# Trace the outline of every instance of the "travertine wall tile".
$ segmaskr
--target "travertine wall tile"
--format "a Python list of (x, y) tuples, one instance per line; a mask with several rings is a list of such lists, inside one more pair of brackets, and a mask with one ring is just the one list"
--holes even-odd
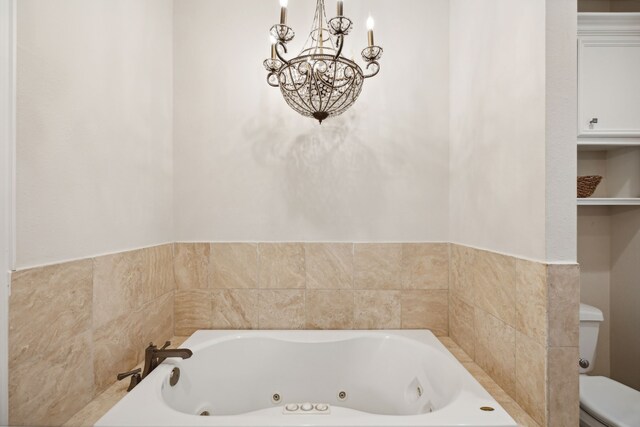
[(162, 295), (145, 305), (142, 310), (143, 320), (144, 321), (142, 334), (144, 347), (151, 342), (161, 347), (166, 341), (171, 339), (174, 335), (174, 292), (171, 291)]
[(516, 332), (516, 390), (515, 401), (537, 422), (545, 426), (546, 418), (546, 347), (535, 340), (519, 332)]
[(97, 328), (118, 317), (142, 307), (145, 297), (145, 275), (143, 270), (145, 266), (144, 250), (136, 250), (111, 255), (101, 256), (94, 259), (93, 294), (93, 327)]
[[(578, 341), (579, 277), (577, 265), (548, 265), (452, 244), (450, 250), (450, 334), (506, 392), (517, 400), (530, 416), (525, 415), (518, 420), (525, 425), (577, 425), (577, 411), (579, 398), (577, 369), (574, 365), (577, 357), (568, 357), (564, 363), (568, 374), (564, 376), (552, 373), (552, 369), (561, 370), (547, 362), (555, 350), (554, 345), (577, 351)], [(554, 381), (567, 381), (568, 386), (554, 385)], [(560, 393), (554, 394), (557, 388), (567, 395), (563, 401)], [(568, 410), (562, 411), (563, 402), (569, 402)], [(472, 309), (474, 313), (473, 319), (468, 315)]]
[(409, 243), (402, 245), (402, 261), (401, 265), (402, 283), (402, 289), (449, 289), (449, 244), (445, 243)]
[(401, 327), (404, 329), (430, 329), (436, 336), (444, 336), (448, 335), (449, 326), (448, 301), (448, 290), (405, 290), (401, 292)]
[(554, 427), (577, 426), (579, 423), (579, 371), (577, 361), (579, 357), (579, 352), (578, 347), (552, 347), (548, 349), (548, 372), (547, 376), (548, 380), (547, 386), (548, 394), (548, 427)]
[(211, 291), (212, 293), (212, 319), (211, 328), (216, 329), (257, 329), (259, 326), (259, 291), (254, 289), (215, 289)]
[(306, 285), (307, 289), (352, 289), (354, 268), (353, 257), (353, 244), (349, 243), (312, 243), (305, 245), (306, 273)]
[(9, 368), (9, 425), (45, 426), (60, 425), (90, 402), (94, 395), (93, 368), (91, 338), (91, 331), (87, 331), (66, 340), (64, 346), (57, 347), (54, 351), (39, 354), (35, 353)]
[(549, 288), (548, 292), (549, 300), (548, 304), (549, 340), (548, 339), (549, 346), (556, 347), (562, 346), (571, 347), (577, 347), (579, 344), (579, 310), (580, 296), (579, 267), (576, 265), (549, 265), (547, 279)]
[(305, 290), (261, 290), (259, 294), (259, 327), (262, 329), (303, 329), (305, 324)]
[(455, 342), (451, 337), (444, 336), (442, 337), (438, 337), (439, 339), (456, 358), (459, 362), (463, 363), (468, 362), (473, 362), (473, 359), (459, 346)]
[(474, 307), (468, 304), (454, 294), (450, 294), (449, 304), (450, 322), (450, 335), (463, 350), (473, 358), (475, 355), (475, 320)]
[(347, 290), (306, 290), (306, 329), (352, 329), (354, 316), (354, 295), (353, 291)]
[(501, 406), (507, 411), (516, 422), (519, 427), (540, 427), (540, 425), (527, 413), (515, 402), (501, 402)]
[(463, 365), (486, 390), (493, 398), (501, 404), (508, 402), (513, 402), (512, 397), (506, 392), (481, 368), (476, 363), (472, 362), (463, 362)]
[(399, 329), (401, 326), (401, 300), (400, 291), (386, 291), (367, 290), (363, 291), (355, 291), (354, 298), (354, 329)]
[(486, 251), (478, 251), (475, 257), (474, 272), (470, 279), (473, 280), (474, 298), (476, 307), (480, 308), (498, 318), (509, 325), (515, 327), (516, 309), (516, 259), (499, 254)]
[(152, 300), (176, 289), (173, 265), (173, 245), (167, 244), (144, 249), (143, 248), (142, 253), (144, 263), (142, 269), (144, 297), (142, 303), (145, 304)]
[(477, 251), (471, 248), (455, 244), (450, 244), (450, 291), (461, 300), (471, 305), (474, 305), (474, 283), (473, 278), (475, 274), (474, 268)]
[(515, 329), (492, 315), (477, 308), (475, 310), (475, 326), (476, 330), (475, 353), (475, 360), (480, 367), (484, 370), (511, 396), (515, 396), (515, 366), (516, 362), (515, 349)]
[(355, 244), (354, 251), (354, 288), (359, 289), (382, 290), (392, 290), (401, 289), (402, 285), (401, 269), (402, 249), (402, 244)]
[(9, 346), (10, 368), (14, 367), (22, 361), (35, 355), (47, 353), (52, 348), (63, 348), (70, 339), (91, 329), (92, 315), (92, 260), (84, 260), (14, 272), (11, 277), (12, 285), (9, 308)]
[(96, 393), (100, 393), (110, 386), (116, 379), (117, 373), (127, 371), (135, 367), (143, 357), (144, 348), (149, 343), (144, 341), (144, 327), (143, 310), (123, 314), (117, 318), (106, 323), (93, 330), (94, 368)]
[(175, 334), (188, 336), (200, 329), (210, 329), (212, 320), (212, 304), (209, 291), (203, 290), (192, 290), (190, 291), (177, 291), (175, 295)]
[(174, 335), (174, 295), (175, 285), (172, 244), (16, 272), (13, 276), (10, 316), (10, 387), (11, 423), (26, 425), (59, 425), (63, 423), (99, 393), (115, 382), (117, 373), (133, 368), (141, 360), (145, 346), (151, 341), (161, 344)]
[(520, 332), (535, 340), (540, 344), (546, 345), (547, 341), (547, 267), (545, 264), (518, 259), (516, 262), (516, 329)]
[(176, 286), (177, 290), (188, 290), (207, 289), (209, 286), (209, 262), (211, 245), (208, 243), (176, 243), (174, 246), (174, 267)]
[[(577, 266), (550, 266), (453, 244), (381, 244), (321, 243), (211, 244), (206, 243), (165, 245), (13, 274), (10, 320), (10, 358), (30, 361), (11, 370), (24, 378), (37, 377), (48, 363), (54, 368), (46, 373), (63, 385), (68, 379), (65, 369), (76, 375), (65, 361), (45, 359), (48, 347), (74, 340), (78, 348), (84, 347), (91, 379), (82, 395), (88, 399), (114, 382), (116, 373), (133, 368), (141, 359), (149, 340), (160, 345), (174, 334), (187, 336), (199, 329), (303, 329), (373, 329), (428, 328), (438, 335), (449, 334), (462, 348), (459, 355), (487, 378), (491, 378), (502, 387), (489, 392), (518, 409), (508, 395), (516, 399), (533, 419), (522, 412), (525, 422), (553, 425), (572, 425), (578, 412), (562, 407), (569, 397), (577, 402), (577, 352), (579, 288)], [(51, 398), (18, 383), (11, 376), (11, 405), (17, 417), (35, 425), (40, 416), (65, 421), (75, 404), (83, 401), (73, 393), (45, 388)], [(32, 409), (32, 395), (41, 396), (40, 409)], [(37, 356), (27, 359), (20, 355), (27, 351)], [(54, 328), (54, 334), (33, 333)]]
[[(210, 266), (211, 271), (210, 278), (210, 287), (214, 289), (254, 289), (258, 287), (258, 245), (249, 243), (211, 243)], [(265, 251), (277, 259), (288, 255), (288, 250), (274, 250), (270, 251), (268, 247)], [(273, 267), (276, 280), (281, 277), (277, 274), (283, 274), (280, 269), (281, 267), (285, 272), (289, 271), (277, 262)], [(263, 262), (269, 263), (268, 255)], [(268, 272), (269, 265), (264, 267)], [(286, 266), (286, 261), (282, 261)]]
[(265, 289), (305, 289), (305, 266), (304, 245), (297, 243), (261, 243), (259, 246), (259, 287)]

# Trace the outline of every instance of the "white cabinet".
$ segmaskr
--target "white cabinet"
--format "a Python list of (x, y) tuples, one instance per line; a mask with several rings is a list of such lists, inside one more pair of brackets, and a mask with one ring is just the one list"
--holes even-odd
[(579, 14), (578, 62), (578, 137), (640, 137), (640, 14)]

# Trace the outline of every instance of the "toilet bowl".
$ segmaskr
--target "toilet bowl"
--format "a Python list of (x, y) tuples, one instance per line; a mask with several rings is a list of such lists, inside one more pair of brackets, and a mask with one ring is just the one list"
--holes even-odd
[(580, 308), (580, 427), (640, 427), (640, 392), (608, 378), (600, 376), (590, 376), (586, 374), (593, 370), (599, 327), (603, 319), (602, 313), (599, 309), (581, 303)]

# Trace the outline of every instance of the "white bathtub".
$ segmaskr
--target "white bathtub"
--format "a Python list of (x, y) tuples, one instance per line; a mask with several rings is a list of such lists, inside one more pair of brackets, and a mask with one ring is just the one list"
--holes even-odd
[[(518, 426), (515, 422), (447, 350), (431, 332), (426, 330), (394, 331), (213, 331), (203, 330), (195, 333), (180, 347), (192, 349), (194, 355), (187, 360), (170, 359), (162, 364), (97, 422), (96, 426), (393, 426)], [(174, 367), (180, 368), (180, 379), (174, 387), (170, 385), (169, 378)], [(286, 410), (286, 404), (293, 404), (290, 409), (307, 402), (312, 404), (313, 410)], [(210, 416), (198, 415), (206, 411)]]

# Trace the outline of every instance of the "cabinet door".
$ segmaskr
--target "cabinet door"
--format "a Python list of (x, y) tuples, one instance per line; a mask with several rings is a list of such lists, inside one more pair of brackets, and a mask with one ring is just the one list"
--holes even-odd
[(586, 36), (579, 39), (578, 102), (578, 136), (640, 137), (640, 36)]

